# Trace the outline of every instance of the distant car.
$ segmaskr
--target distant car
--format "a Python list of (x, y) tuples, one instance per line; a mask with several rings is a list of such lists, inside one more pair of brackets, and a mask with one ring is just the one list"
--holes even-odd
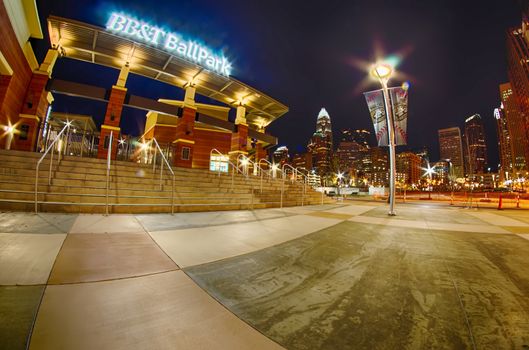
[(336, 194), (336, 192), (334, 191), (329, 191), (328, 194), (328, 196), (335, 196)]

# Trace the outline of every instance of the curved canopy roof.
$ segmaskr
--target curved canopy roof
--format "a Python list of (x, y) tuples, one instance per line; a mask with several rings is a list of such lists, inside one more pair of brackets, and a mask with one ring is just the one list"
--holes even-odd
[(130, 72), (183, 88), (191, 84), (195, 86), (197, 93), (234, 107), (238, 105), (243, 101), (247, 111), (247, 122), (257, 128), (266, 126), (284, 114), (288, 112), (288, 107), (263, 93), (231, 77), (226, 77), (210, 71), (191, 62), (146, 44), (140, 43), (112, 33), (103, 28), (77, 21), (54, 16), (49, 16), (48, 21), (48, 29), (52, 47), (59, 48), (62, 56), (70, 58), (103, 65), (119, 69), (129, 62)]

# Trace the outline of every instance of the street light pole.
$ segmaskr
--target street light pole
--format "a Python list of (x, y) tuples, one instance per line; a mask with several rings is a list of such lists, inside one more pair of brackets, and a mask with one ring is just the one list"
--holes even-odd
[(454, 193), (453, 174), (452, 163), (450, 159), (445, 159), (449, 165), (449, 179), (451, 190), (450, 205), (453, 205)]
[(382, 86), (384, 100), (386, 112), (386, 120), (388, 129), (390, 164), (390, 185), (389, 202), (390, 206), (388, 214), (390, 216), (395, 216), (396, 214), (394, 209), (395, 197), (396, 164), (395, 147), (395, 134), (393, 120), (393, 112), (392, 110), (388, 87), (388, 82), (392, 74), (393, 68), (385, 64), (377, 64), (372, 71), (378, 79)]
[(396, 167), (395, 144), (395, 134), (393, 122), (393, 113), (391, 105), (389, 93), (387, 85), (387, 80), (381, 80), (383, 88), (384, 97), (386, 108), (387, 113), (386, 113), (388, 129), (389, 141), (390, 168), (390, 206), (389, 210), (388, 215), (395, 216), (396, 214), (394, 210), (395, 194)]

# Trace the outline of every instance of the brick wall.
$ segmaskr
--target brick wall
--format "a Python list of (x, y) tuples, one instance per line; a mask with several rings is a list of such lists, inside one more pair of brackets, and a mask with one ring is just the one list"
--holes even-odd
[[(0, 96), (0, 124), (6, 125), (9, 119), (12, 123), (18, 121), (18, 116), (22, 109), (26, 95), (26, 92), (32, 76), (32, 72), (19, 44), (6, 11), (3, 1), (0, 1), (0, 31), (2, 35), (0, 42), (0, 50), (14, 72), (12, 76), (7, 82), (5, 78), (1, 78), (4, 86), (0, 88), (0, 94), (3, 90), (4, 97), (2, 101)], [(0, 138), (0, 148), (4, 147), (5, 138)]]
[(193, 159), (193, 168), (209, 168), (209, 164), (210, 152), (212, 148), (216, 148), (222, 153), (226, 154), (230, 151), (231, 139), (231, 132), (223, 132), (211, 131), (199, 129), (194, 129), (195, 143)]

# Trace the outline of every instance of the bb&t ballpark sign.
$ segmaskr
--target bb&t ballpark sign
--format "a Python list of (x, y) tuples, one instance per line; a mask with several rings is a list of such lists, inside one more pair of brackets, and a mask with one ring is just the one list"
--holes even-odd
[(119, 35), (128, 37), (133, 40), (152, 45), (169, 53), (190, 61), (219, 74), (229, 77), (232, 69), (230, 62), (222, 55), (215, 54), (211, 49), (195, 41), (184, 38), (179, 34), (175, 32), (165, 30), (160, 27), (152, 25), (146, 22), (122, 13), (112, 12), (106, 26), (107, 30)]

